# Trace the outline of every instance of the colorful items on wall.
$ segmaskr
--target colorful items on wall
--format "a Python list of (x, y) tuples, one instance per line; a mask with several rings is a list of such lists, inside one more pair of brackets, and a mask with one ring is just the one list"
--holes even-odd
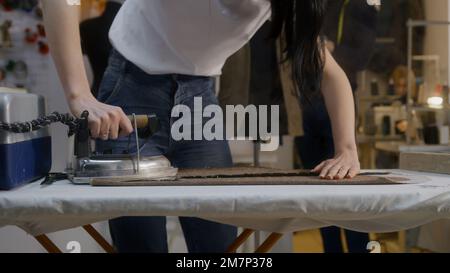
[(21, 60), (11, 60), (13, 59), (6, 61), (6, 62), (4, 66), (0, 66), (0, 82), (1, 82), (6, 79), (7, 75), (11, 75), (16, 79), (16, 83), (17, 81), (16, 87), (24, 87), (23, 84), (26, 81), (28, 77), (28, 66), (25, 61)]
[(18, 10), (22, 10), (28, 12), (30, 12), (34, 10), (38, 5), (38, 0), (0, 0), (0, 4), (6, 12), (7, 11)]
[(12, 21), (10, 20), (6, 20), (0, 25), (0, 29), (1, 39), (0, 47), (5, 48), (9, 48), (13, 46), (11, 36), (10, 30), (12, 26)]
[(37, 0), (0, 0), (0, 86), (15, 87), (30, 87), (35, 85), (34, 83), (38, 81), (40, 70), (38, 67), (46, 68), (47, 58), (43, 59), (37, 56), (47, 56), (49, 53), (49, 48), (46, 36), (46, 31), (42, 21), (42, 13)]
[(27, 28), (23, 31), (25, 31), (25, 39), (26, 43), (31, 44), (37, 44), (39, 53), (43, 55), (47, 55), (49, 52), (49, 47), (46, 41), (45, 40), (46, 36), (46, 32), (44, 26), (41, 24), (37, 24), (35, 29), (29, 28)]

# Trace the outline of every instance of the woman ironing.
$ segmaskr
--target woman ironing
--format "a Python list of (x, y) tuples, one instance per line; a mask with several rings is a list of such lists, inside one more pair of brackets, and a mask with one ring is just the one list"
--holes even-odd
[[(325, 0), (285, 0), (127, 0), (119, 12), (110, 31), (110, 39), (114, 49), (111, 55), (108, 68), (104, 75), (97, 99), (91, 94), (83, 63), (78, 26), (78, 7), (68, 5), (66, 1), (43, 0), (45, 21), (52, 53), (71, 110), (74, 115), (79, 115), (86, 110), (90, 112), (90, 129), (92, 137), (102, 140), (97, 146), (107, 149), (120, 149), (127, 143), (119, 138), (130, 134), (133, 129), (125, 114), (144, 114), (154, 113), (161, 119), (161, 131), (150, 140), (142, 153), (146, 155), (165, 155), (177, 168), (231, 167), (232, 163), (227, 141), (173, 141), (170, 136), (171, 112), (173, 107), (180, 104), (193, 107), (195, 97), (202, 97), (204, 107), (217, 104), (214, 88), (214, 76), (220, 75), (222, 67), (227, 58), (248, 42), (261, 25), (272, 17), (275, 26), (273, 31), (274, 37), (285, 35), (287, 41), (286, 54), (292, 61), (300, 96), (308, 101), (319, 94), (323, 95), (332, 123), (336, 156), (319, 164), (314, 170), (324, 179), (341, 179), (357, 175), (360, 169), (355, 139), (355, 114), (352, 91), (346, 75), (323, 45), (319, 37), (325, 11)], [(126, 217), (109, 221), (114, 244), (119, 252), (167, 252), (166, 217)], [(199, 219), (182, 217), (181, 221), (189, 252), (223, 252), (236, 236), (237, 228)]]

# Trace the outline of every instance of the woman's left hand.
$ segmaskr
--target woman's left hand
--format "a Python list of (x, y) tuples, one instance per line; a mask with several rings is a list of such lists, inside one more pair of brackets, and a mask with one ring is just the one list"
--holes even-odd
[(334, 159), (327, 160), (318, 165), (313, 171), (314, 173), (318, 173), (322, 179), (334, 180), (338, 180), (346, 178), (353, 178), (359, 174), (360, 170), (360, 163), (358, 157), (358, 152), (355, 150), (347, 150), (342, 152), (338, 153)]

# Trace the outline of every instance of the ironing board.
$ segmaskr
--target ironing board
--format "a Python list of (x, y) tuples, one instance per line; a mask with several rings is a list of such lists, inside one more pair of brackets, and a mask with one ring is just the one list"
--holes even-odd
[(60, 251), (45, 234), (81, 226), (108, 252), (115, 251), (109, 244), (90, 224), (123, 216), (177, 216), (196, 217), (242, 227), (246, 229), (230, 248), (229, 252), (235, 251), (239, 245), (247, 239), (254, 230), (273, 232), (256, 252), (267, 252), (283, 234), (298, 231), (324, 227), (333, 225), (360, 232), (394, 232), (416, 227), (436, 220), (450, 218), (450, 176), (394, 170), (391, 176), (407, 178), (408, 182), (397, 184), (359, 185), (347, 185), (343, 182), (327, 185), (269, 185), (207, 186), (194, 186), (114, 187), (98, 187), (73, 185), (68, 181), (61, 181), (49, 186), (42, 186), (37, 182), (12, 191), (0, 192), (0, 226), (16, 225), (35, 237), (50, 253)]

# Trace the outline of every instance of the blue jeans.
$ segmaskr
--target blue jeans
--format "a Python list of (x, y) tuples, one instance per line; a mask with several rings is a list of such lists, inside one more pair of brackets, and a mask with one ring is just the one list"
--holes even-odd
[[(304, 168), (308, 169), (312, 169), (323, 161), (334, 157), (335, 152), (331, 122), (325, 105), (323, 100), (318, 99), (310, 105), (303, 106), (303, 116), (304, 136), (296, 140), (300, 155)], [(321, 228), (321, 233), (324, 246), (325, 253), (342, 253), (343, 249), (340, 234), (340, 229), (336, 227)], [(369, 240), (368, 234), (345, 230), (348, 248), (350, 253), (363, 253), (367, 252), (366, 247)]]
[[(171, 124), (175, 121), (171, 116), (172, 108), (177, 105), (185, 105), (190, 107), (193, 115), (194, 97), (202, 97), (204, 107), (218, 104), (214, 91), (214, 80), (209, 77), (204, 77), (181, 75), (149, 75), (124, 58), (117, 51), (113, 51), (99, 91), (98, 100), (104, 103), (121, 107), (126, 114), (156, 114), (161, 122), (161, 130), (149, 139), (140, 139), (141, 144), (147, 143), (140, 154), (147, 156), (164, 155), (169, 159), (174, 167), (181, 168), (198, 168), (231, 167), (232, 161), (228, 143), (224, 141), (174, 141), (171, 137)], [(119, 252), (133, 252), (164, 253), (168, 252), (165, 217), (124, 217), (109, 221), (110, 229), (114, 244)], [(200, 219), (194, 218), (180, 217), (180, 221), (185, 237), (189, 252), (224, 252), (237, 236), (237, 228)], [(115, 141), (98, 141), (96, 149), (100, 152), (104, 151), (120, 154), (128, 148), (128, 137)], [(132, 147), (132, 151), (136, 152), (136, 147)]]

